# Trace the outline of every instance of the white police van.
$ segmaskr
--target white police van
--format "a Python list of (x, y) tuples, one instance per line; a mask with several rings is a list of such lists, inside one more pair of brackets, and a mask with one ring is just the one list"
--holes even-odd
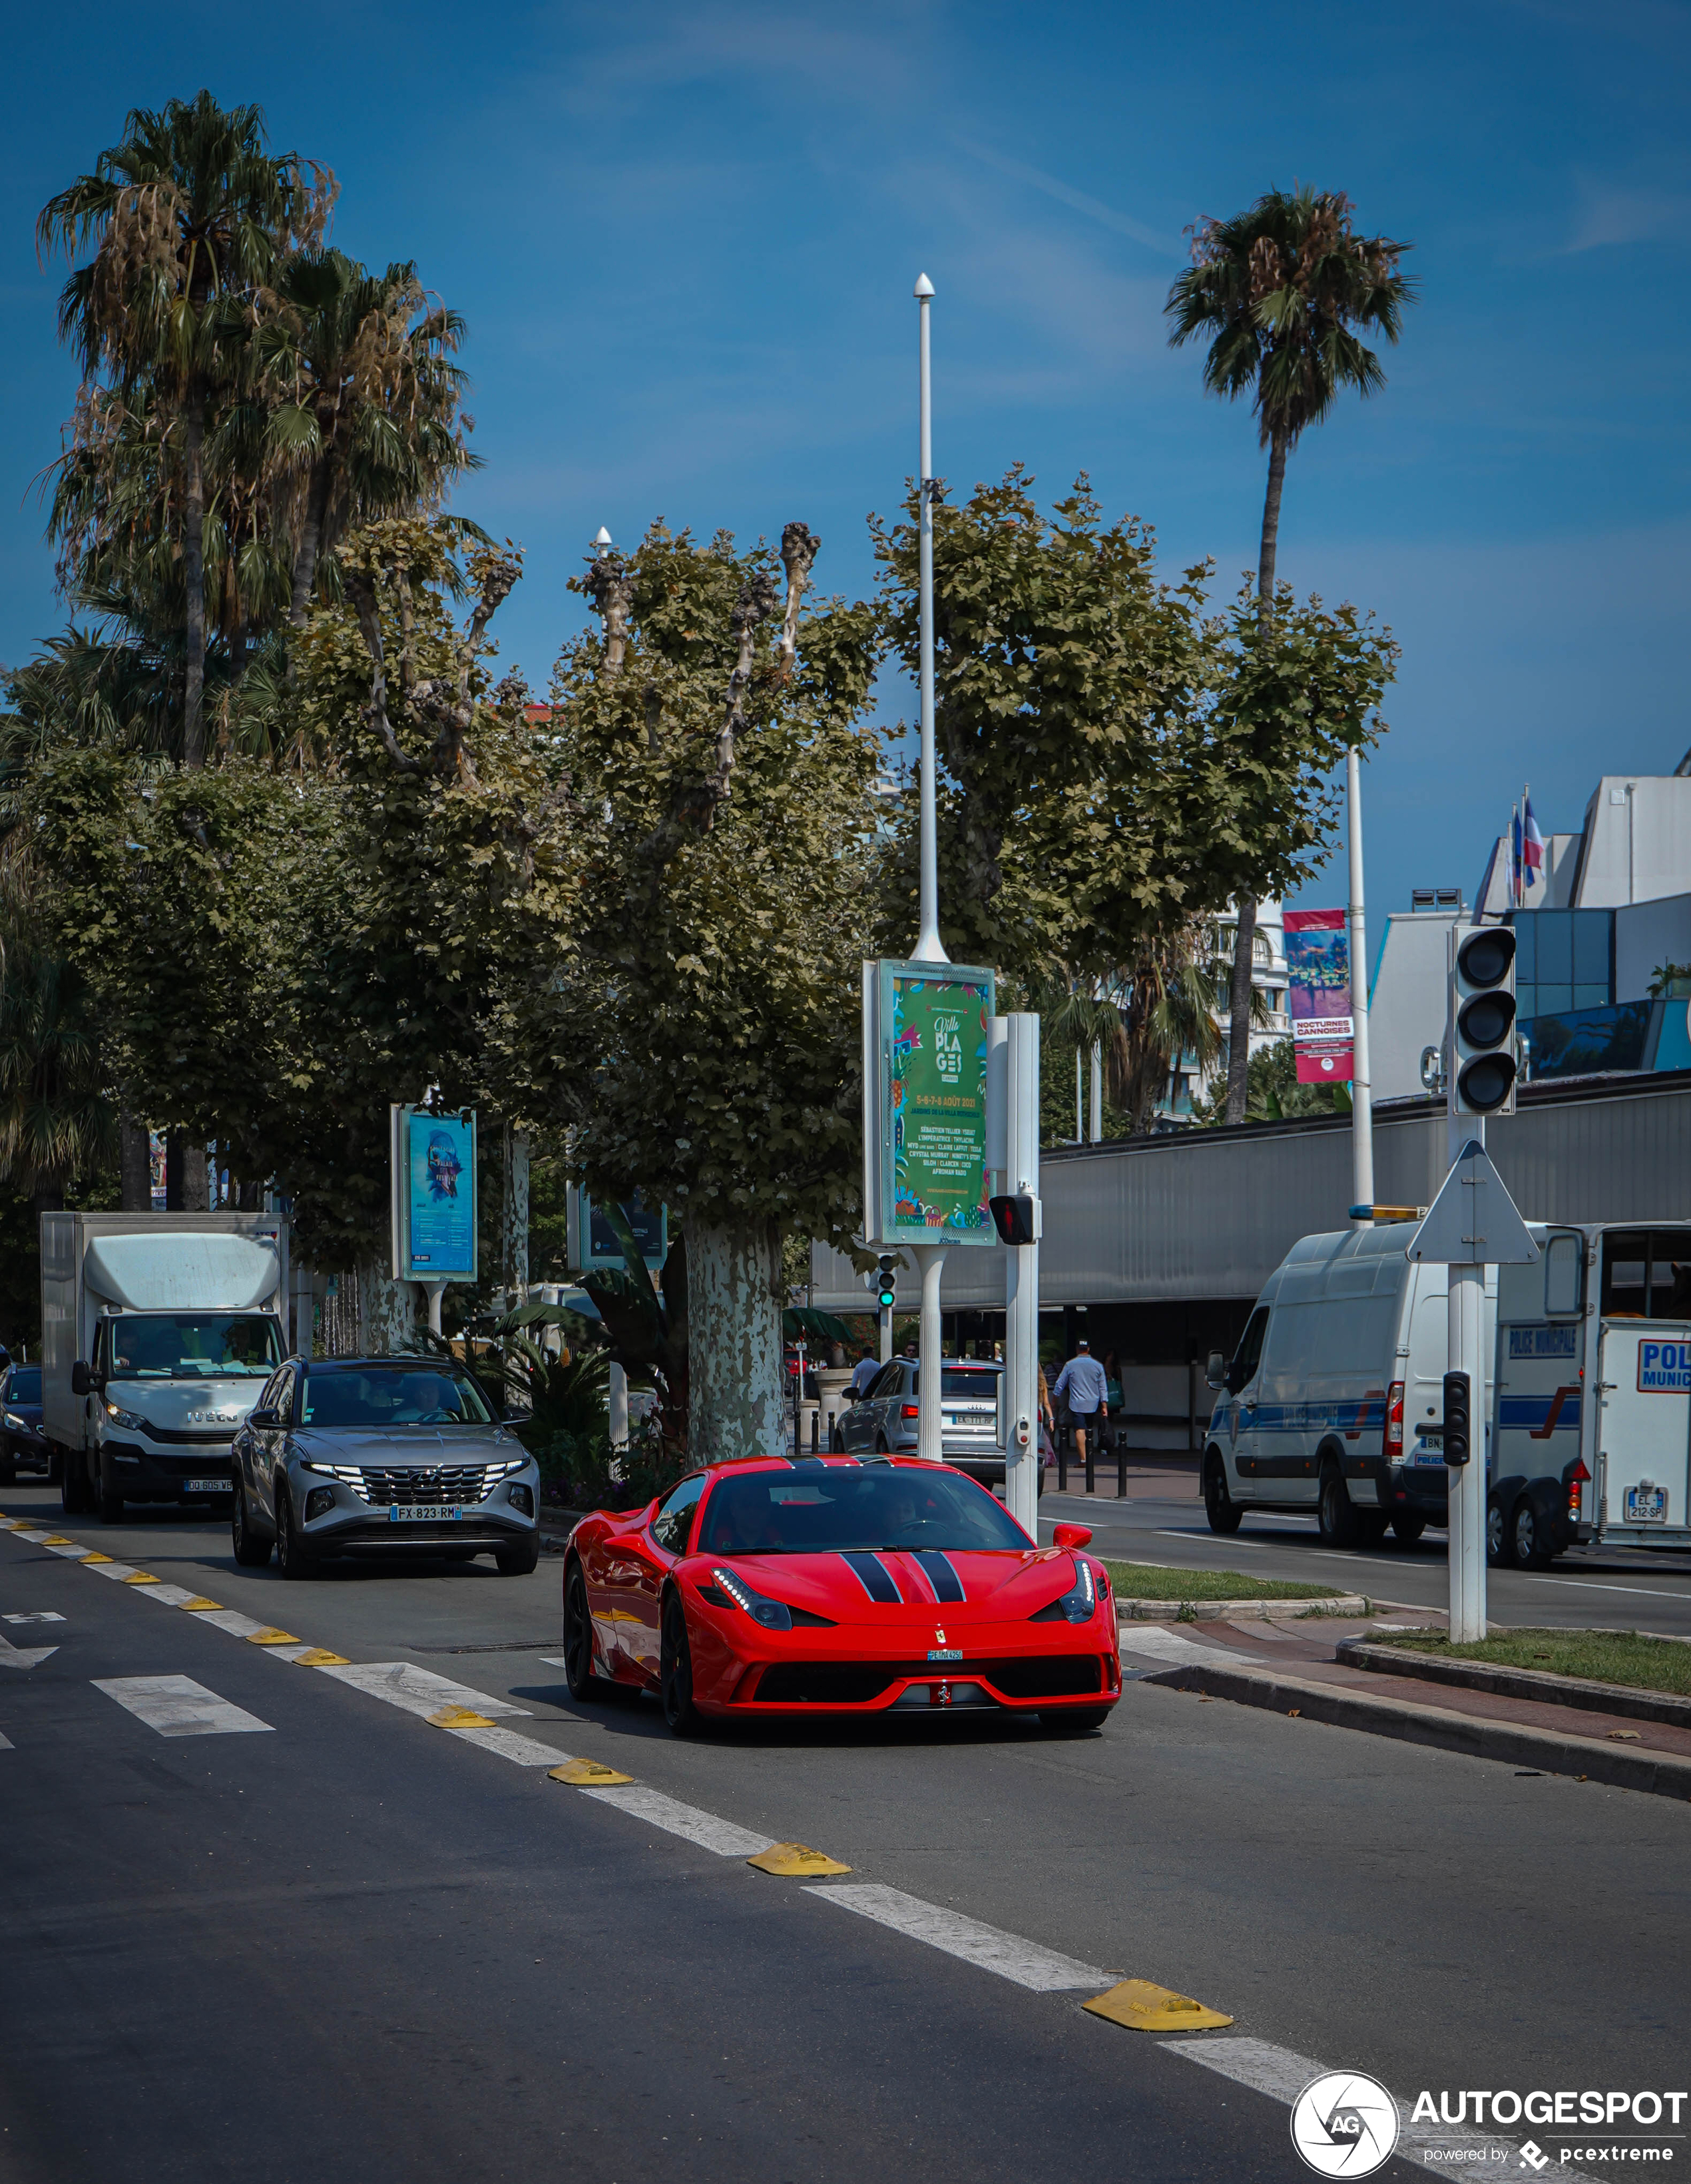
[[(1203, 1458), (1203, 1490), (1210, 1529), (1219, 1535), (1235, 1532), (1246, 1510), (1313, 1514), (1325, 1543), (1339, 1547), (1377, 1545), (1389, 1526), (1405, 1544), (1448, 1521), (1447, 1473), (1443, 1457), (1443, 1379), (1448, 1360), (1448, 1280), (1443, 1265), (1413, 1265), (1404, 1255), (1416, 1225), (1403, 1222), (1302, 1238), (1264, 1285), (1230, 1364), (1218, 1351), (1209, 1359), (1209, 1384), (1222, 1391), (1212, 1413)], [(1492, 1356), (1498, 1269), (1487, 1269), (1483, 1352)], [(1476, 1418), (1490, 1417), (1489, 1389), (1473, 1406)]]
[(1488, 1549), (1493, 1560), (1537, 1568), (1571, 1544), (1668, 1545), (1683, 1550), (1691, 1540), (1691, 1222), (1650, 1223), (1528, 1224), (1542, 1251), (1538, 1263), (1500, 1269), (1492, 1441), (1495, 1459), (1488, 1500)]

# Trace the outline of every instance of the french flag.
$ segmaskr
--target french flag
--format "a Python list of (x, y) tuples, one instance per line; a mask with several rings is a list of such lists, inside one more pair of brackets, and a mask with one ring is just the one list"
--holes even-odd
[(1543, 841), (1529, 799), (1524, 804), (1523, 842), (1521, 857), (1524, 885), (1528, 888), (1542, 880), (1544, 854)]

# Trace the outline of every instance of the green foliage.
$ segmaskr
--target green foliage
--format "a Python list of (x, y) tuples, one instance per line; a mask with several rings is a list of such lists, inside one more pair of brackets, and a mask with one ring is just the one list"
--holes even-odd
[[(1248, 1064), (1246, 1119), (1254, 1121), (1288, 1119), (1302, 1116), (1350, 1112), (1351, 1100), (1348, 1086), (1298, 1083), (1297, 1078), (1294, 1041), (1288, 1036), (1251, 1053)], [(1214, 1127), (1225, 1122), (1225, 1087), (1219, 1084), (1208, 1101), (1194, 1103), (1194, 1114), (1201, 1123)]]

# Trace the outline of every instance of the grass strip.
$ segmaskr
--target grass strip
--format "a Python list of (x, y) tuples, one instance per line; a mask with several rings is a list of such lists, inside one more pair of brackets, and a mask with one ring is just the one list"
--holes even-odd
[(1185, 1569), (1105, 1559), (1105, 1566), (1118, 1592), (1125, 1597), (1172, 1601), (1329, 1599), (1340, 1596), (1337, 1589), (1293, 1581), (1269, 1580), (1235, 1572)]
[(1637, 1634), (1601, 1631), (1524, 1629), (1476, 1642), (1452, 1645), (1443, 1635), (1385, 1637), (1373, 1641), (1430, 1655), (1524, 1669), (1691, 1697), (1691, 1646)]

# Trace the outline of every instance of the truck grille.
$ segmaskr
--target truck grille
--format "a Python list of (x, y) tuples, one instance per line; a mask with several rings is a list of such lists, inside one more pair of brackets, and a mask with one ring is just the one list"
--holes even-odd
[(378, 1468), (362, 1467), (360, 1493), (374, 1507), (426, 1505), (438, 1503), (460, 1505), (482, 1502), (488, 1490), (488, 1465), (469, 1465), (434, 1468)]

